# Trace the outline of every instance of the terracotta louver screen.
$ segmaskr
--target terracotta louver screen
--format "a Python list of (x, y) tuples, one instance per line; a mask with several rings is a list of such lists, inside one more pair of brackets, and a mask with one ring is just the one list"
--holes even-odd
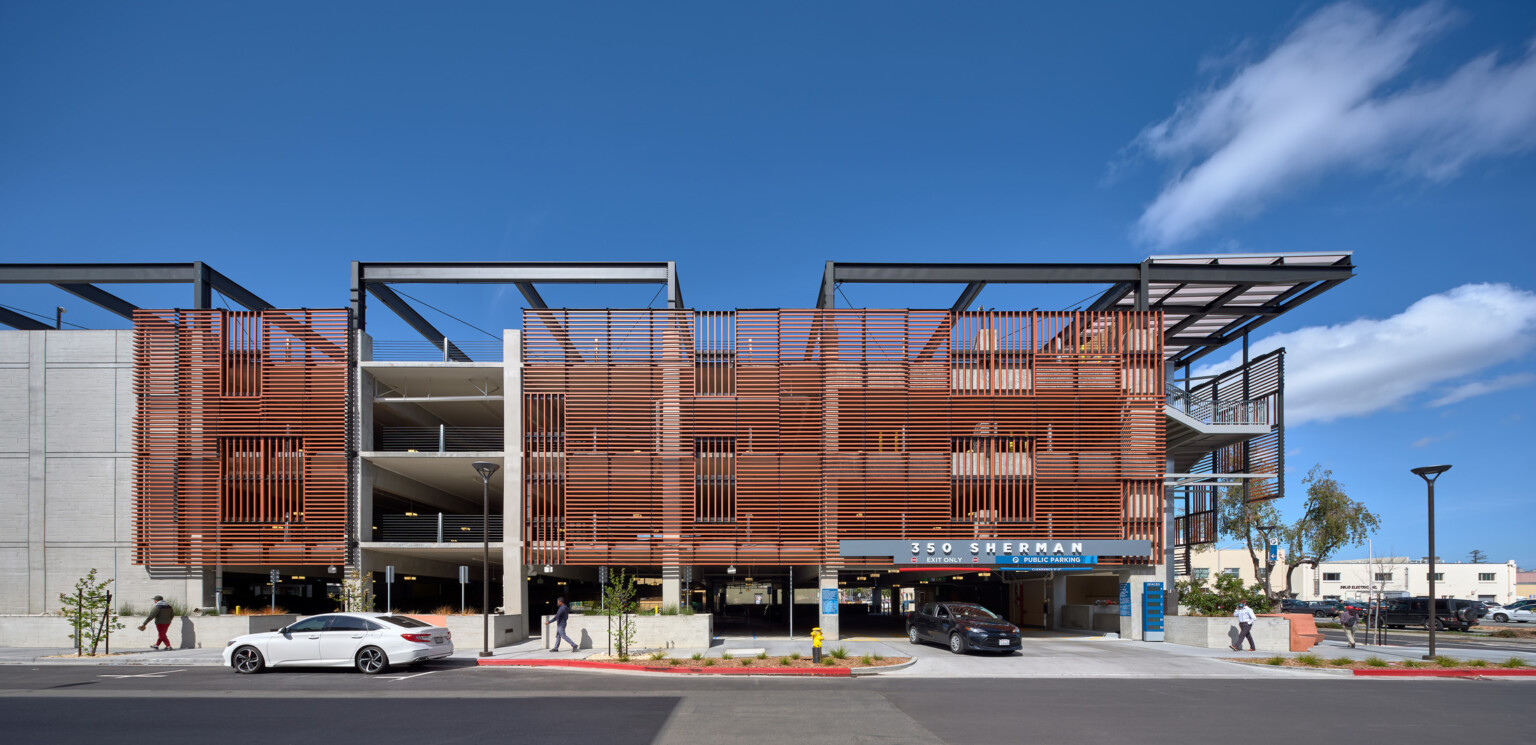
[(272, 310), (246, 313), (217, 310), (145, 310), (134, 313), (134, 386), (138, 401), (134, 429), (134, 563), (170, 566), (334, 564), (344, 561), (347, 506), (346, 396), (348, 367), (347, 314), (342, 310)]
[[(701, 313), (673, 310), (532, 310), (524, 312), (524, 410), (557, 398), (562, 402), (562, 479), (537, 497), (562, 505), (537, 514), (560, 514), (558, 528), (537, 521), (530, 509), (524, 558), (531, 563), (590, 564), (725, 563), (795, 564), (836, 562), (839, 539), (942, 536), (1138, 538), (1160, 543), (1161, 512), (1153, 509), (1164, 472), (1161, 314), (1154, 312), (966, 312), (903, 310), (777, 310)], [(723, 517), (725, 500), (703, 488), (721, 472), (715, 453), (733, 446), (734, 521), (693, 519), (697, 516)], [(979, 469), (977, 487), (957, 480), (956, 468)], [(525, 458), (524, 478), (531, 483), (545, 467)], [(974, 453), (986, 459), (962, 465), (960, 455)]]

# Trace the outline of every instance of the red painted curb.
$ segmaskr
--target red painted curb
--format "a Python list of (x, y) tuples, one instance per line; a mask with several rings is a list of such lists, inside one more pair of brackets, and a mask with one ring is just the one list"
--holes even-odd
[(1505, 670), (1485, 669), (1463, 670), (1398, 669), (1354, 669), (1354, 676), (1381, 677), (1442, 677), (1463, 678), (1486, 677), (1517, 677), (1536, 676), (1536, 670), (1509, 669)]
[(501, 659), (478, 659), (477, 666), (564, 667), (569, 668), (637, 671), (676, 674), (807, 676), (820, 677), (851, 677), (851, 670), (847, 668), (805, 668), (785, 669), (763, 668), (700, 668), (664, 667), (595, 661), (575, 660)]

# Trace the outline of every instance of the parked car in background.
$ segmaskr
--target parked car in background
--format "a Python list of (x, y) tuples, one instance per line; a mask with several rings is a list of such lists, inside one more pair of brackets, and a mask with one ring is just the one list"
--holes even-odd
[(445, 628), (433, 626), (413, 618), (380, 613), (331, 613), (303, 619), (276, 631), (241, 636), (229, 641), (223, 653), (224, 663), (240, 673), (258, 673), (269, 667), (353, 667), (366, 674), (378, 674), (393, 665), (412, 665), (449, 656), (454, 652), (450, 632)]
[[(1380, 613), (1381, 623), (1389, 628), (1405, 628), (1412, 626), (1428, 629), (1432, 623), (1429, 611), (1430, 600), (1424, 597), (1395, 598), (1385, 604)], [(1477, 624), (1483, 610), (1480, 602), (1461, 599), (1440, 598), (1434, 601), (1435, 610), (1433, 623), (1437, 629), (1465, 631)]]
[(1525, 623), (1536, 621), (1536, 608), (1530, 606), (1516, 608), (1500, 607), (1489, 612), (1492, 620), (1502, 623), (1509, 622)]
[(946, 644), (953, 653), (960, 654), (970, 650), (981, 650), (1011, 652), (1018, 649), (1020, 644), (1020, 632), (1017, 627), (984, 607), (970, 603), (940, 603), (926, 603), (908, 617), (907, 629), (909, 642), (913, 644), (930, 641)]

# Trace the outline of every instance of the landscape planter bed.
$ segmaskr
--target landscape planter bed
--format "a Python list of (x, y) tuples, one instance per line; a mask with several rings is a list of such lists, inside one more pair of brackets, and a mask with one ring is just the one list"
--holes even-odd
[(1495, 663), (1482, 667), (1442, 667), (1437, 664), (1429, 664), (1419, 667), (1406, 667), (1400, 662), (1390, 662), (1385, 666), (1371, 666), (1363, 660), (1355, 660), (1346, 665), (1336, 665), (1326, 660), (1316, 665), (1307, 665), (1294, 658), (1287, 658), (1283, 664), (1273, 666), (1263, 659), (1245, 658), (1224, 658), (1229, 661), (1262, 667), (1275, 667), (1293, 669), (1332, 671), (1348, 671), (1357, 676), (1375, 677), (1536, 677), (1536, 668), (1508, 667)]
[(829, 666), (810, 663), (809, 659), (791, 660), (791, 665), (781, 665), (776, 657), (760, 660), (751, 657), (752, 664), (742, 665), (739, 659), (725, 660), (714, 658), (715, 664), (706, 667), (701, 660), (679, 659), (674, 666), (671, 660), (662, 661), (650, 660), (619, 662), (595, 660), (541, 659), (499, 659), (490, 658), (478, 660), (480, 666), (561, 667), (583, 669), (613, 670), (681, 674), (724, 675), (774, 675), (836, 677), (851, 677), (856, 669), (861, 673), (876, 672), (885, 668), (897, 669), (908, 666), (909, 658), (888, 658), (875, 665), (863, 665), (856, 659), (842, 661), (841, 666)]

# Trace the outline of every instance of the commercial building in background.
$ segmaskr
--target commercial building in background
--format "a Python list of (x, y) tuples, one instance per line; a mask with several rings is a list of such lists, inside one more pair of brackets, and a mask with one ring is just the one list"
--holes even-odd
[(1518, 599), (1536, 599), (1536, 571), (1518, 571), (1516, 579), (1516, 594)]
[[(646, 607), (708, 610), (721, 633), (784, 634), (820, 625), (832, 638), (933, 599), (980, 601), (1026, 626), (1110, 630), (1140, 639), (1143, 586), (1166, 583), (1214, 536), (1216, 490), (1237, 488), (1256, 501), (1284, 494), (1284, 350), (1248, 358), (1247, 333), (1354, 275), (1348, 254), (1156, 256), (1138, 264), (827, 264), (816, 309), (702, 311), (684, 305), (675, 264), (354, 263), (351, 304), (342, 310), (278, 309), (199, 264), (155, 277), (194, 284), (193, 309), (139, 310), (91, 283), (144, 280), (134, 265), (0, 265), (0, 281), (52, 283), (132, 319), (132, 358), (112, 361), (133, 389), (114, 388), (114, 406), (134, 411), (130, 449), (119, 421), (113, 459), (131, 453), (132, 488), (102, 496), (117, 517), (109, 536), (119, 580), (203, 607), (275, 603), (300, 613), (328, 610), (343, 578), (373, 579), (380, 603), (418, 612), (478, 603), (486, 582), (501, 616), (497, 643), (522, 636), (555, 595), (592, 603), (605, 571), (636, 575)], [(39, 528), (0, 547), (25, 557), (25, 572), (0, 575), (0, 596), (28, 596), (27, 613), (49, 610), (48, 593), (84, 566), (63, 563), (46, 515), (82, 498), (59, 489), (63, 452), (32, 435), (0, 457), (26, 461), (35, 487), (3, 500)], [(514, 284), (530, 306), (495, 342), (449, 340), (390, 286), (416, 282)], [(846, 281), (963, 284), (962, 296), (947, 310), (836, 309), (835, 288)], [(1086, 308), (1062, 311), (970, 310), (985, 283), (1053, 283), (1105, 286)], [(546, 308), (538, 283), (663, 284), (667, 307), (632, 310)], [(84, 332), (43, 330), (24, 317), (1, 317), (0, 349), (32, 348)], [(370, 295), (425, 338), (414, 342), (373, 339), (367, 328)], [(54, 414), (35, 386), (0, 377), (0, 395), (25, 401), (31, 426), (47, 428)], [(1191, 377), (1191, 365), (1211, 353), (1241, 349), (1238, 366), (1214, 376)], [(213, 310), (205, 300), (213, 283), (247, 310)], [(93, 389), (72, 398), (90, 410), (106, 397)], [(488, 480), (474, 464), (495, 465)]]
[[(1428, 596), (1428, 562), (1406, 557), (1378, 557), (1374, 559), (1354, 559), (1323, 562), (1315, 569), (1308, 565), (1299, 565), (1293, 572), (1291, 589), (1295, 598), (1303, 600), (1363, 600), (1374, 596), (1391, 597)], [(1524, 597), (1517, 585), (1518, 568), (1512, 560), (1502, 564), (1436, 562), (1436, 592), (1440, 597), (1482, 600), (1507, 603)], [(1181, 579), (1194, 578), (1211, 583), (1220, 574), (1238, 576), (1248, 585), (1263, 584), (1246, 549), (1223, 548), (1198, 551), (1192, 557), (1190, 573), (1181, 573)], [(1273, 587), (1278, 591), (1285, 588), (1284, 565), (1277, 567)]]

